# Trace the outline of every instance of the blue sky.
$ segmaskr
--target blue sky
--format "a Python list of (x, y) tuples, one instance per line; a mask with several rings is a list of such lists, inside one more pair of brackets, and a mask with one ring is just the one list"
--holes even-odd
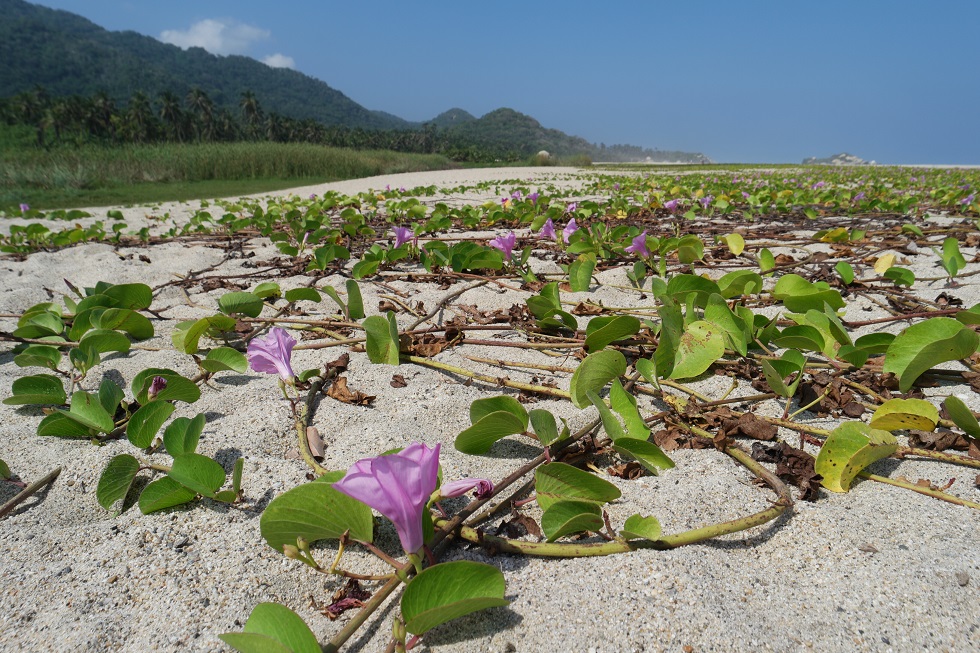
[(43, 0), (40, 4), (77, 13), (110, 30), (131, 30), (181, 45), (196, 44), (219, 54), (242, 54), (295, 69), (322, 80), (368, 108), (386, 111), (410, 120), (426, 120), (456, 105), (478, 116), (503, 105), (533, 116), (543, 124), (593, 141), (702, 152), (722, 162), (789, 162), (845, 151), (881, 163), (980, 164), (980, 2), (965, 0), (738, 1), (536, 1), (454, 2), (207, 0)]

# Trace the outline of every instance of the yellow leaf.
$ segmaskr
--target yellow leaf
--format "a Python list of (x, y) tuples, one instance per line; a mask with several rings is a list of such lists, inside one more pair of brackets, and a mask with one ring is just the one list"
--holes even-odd
[(894, 253), (889, 253), (878, 258), (874, 265), (874, 271), (880, 275), (883, 275), (888, 269), (894, 265), (896, 257)]

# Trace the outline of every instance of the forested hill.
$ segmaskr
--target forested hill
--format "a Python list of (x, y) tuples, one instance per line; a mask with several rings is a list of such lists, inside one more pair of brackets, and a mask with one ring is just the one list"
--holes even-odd
[(323, 82), (293, 70), (270, 67), (254, 59), (242, 56), (215, 56), (200, 48), (182, 49), (133, 32), (110, 32), (78, 15), (31, 4), (20, 0), (0, 0), (0, 97), (8, 97), (42, 86), (52, 96), (79, 95), (89, 97), (102, 90), (116, 101), (126, 101), (138, 90), (154, 98), (166, 91), (183, 98), (195, 87), (204, 90), (216, 106), (237, 110), (242, 92), (249, 90), (268, 108), (282, 115), (297, 119), (312, 118), (325, 124), (372, 129), (412, 128), (416, 126), (393, 115), (368, 110)]

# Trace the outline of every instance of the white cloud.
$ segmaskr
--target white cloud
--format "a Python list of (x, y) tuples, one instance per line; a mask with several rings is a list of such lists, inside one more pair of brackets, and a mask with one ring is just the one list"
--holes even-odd
[(284, 68), (295, 69), (295, 62), (292, 57), (278, 53), (266, 56), (262, 60), (262, 62), (271, 67), (276, 68)]
[(228, 19), (206, 19), (195, 23), (188, 30), (166, 30), (161, 33), (160, 40), (183, 48), (200, 47), (216, 55), (245, 54), (254, 43), (269, 39), (270, 31)]

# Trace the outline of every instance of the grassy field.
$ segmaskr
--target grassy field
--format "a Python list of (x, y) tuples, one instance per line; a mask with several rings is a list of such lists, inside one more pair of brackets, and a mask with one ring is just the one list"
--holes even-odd
[(20, 146), (0, 148), (0, 210), (17, 213), (22, 202), (39, 209), (127, 204), (241, 195), (338, 180), (404, 172), (452, 168), (455, 164), (444, 157), (383, 151), (358, 151), (312, 145), (261, 142), (220, 144), (177, 144), (109, 147), (91, 146), (44, 149)]

